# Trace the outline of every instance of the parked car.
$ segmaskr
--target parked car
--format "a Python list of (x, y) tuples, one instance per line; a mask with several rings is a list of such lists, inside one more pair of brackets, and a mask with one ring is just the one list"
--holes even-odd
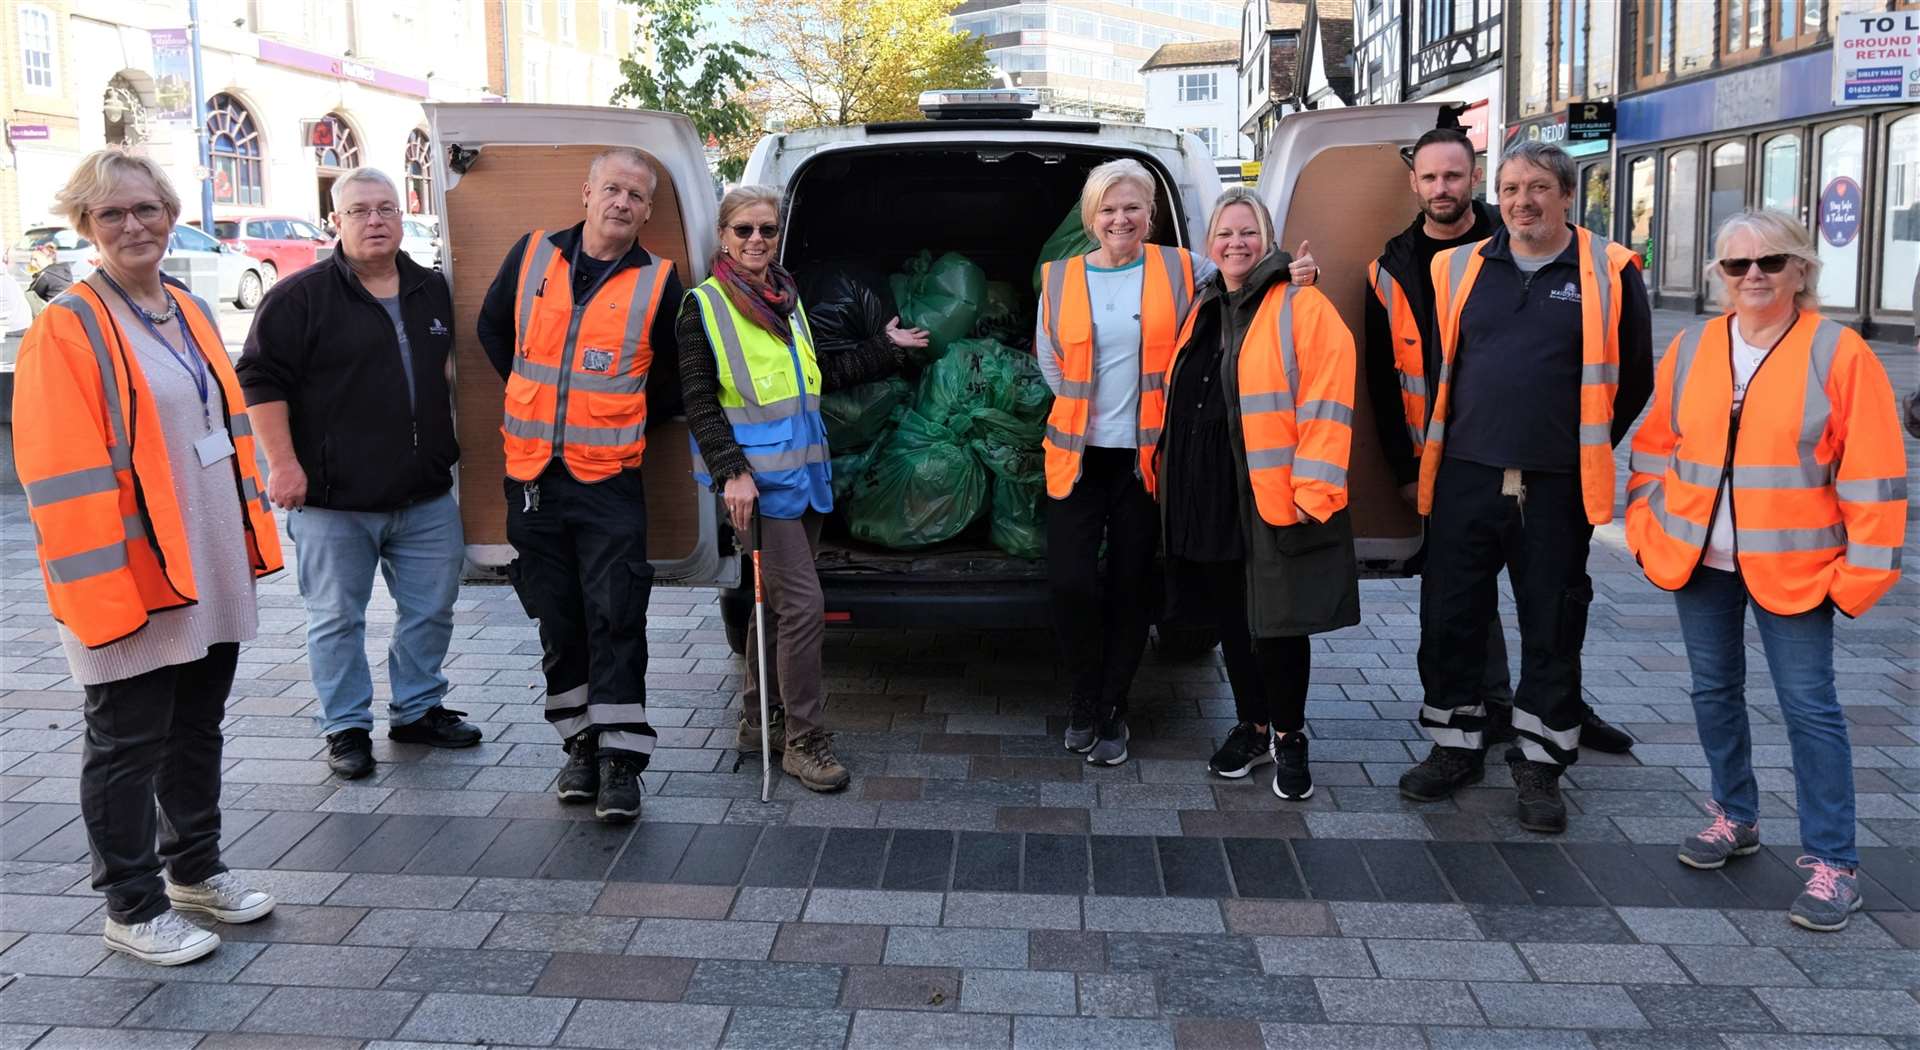
[[(262, 261), (261, 276), (266, 286), (271, 287), (280, 276), (293, 273), (330, 256), (332, 239), (307, 220), (291, 216), (246, 216), (214, 220), (214, 234), (220, 241)], [(199, 226), (197, 219), (190, 225)]]
[(441, 266), (438, 220), (431, 216), (411, 215), (402, 219), (403, 231), (402, 250), (415, 262), (424, 267), (438, 270)]
[[(928, 120), (813, 129), (763, 138), (749, 159), (742, 181), (779, 186), (790, 203), (780, 247), (783, 266), (800, 275), (817, 266), (891, 268), (923, 249), (961, 252), (996, 279), (1026, 286), (1045, 239), (1075, 207), (1087, 172), (1123, 156), (1144, 164), (1160, 186), (1152, 241), (1205, 251), (1205, 222), (1221, 185), (1213, 161), (1198, 138), (1158, 128), (1031, 117), (1031, 107), (999, 107), (954, 95), (953, 107), (932, 106)], [(679, 115), (612, 108), (428, 103), (432, 140), (439, 143), (434, 181), (455, 301), (479, 302), (510, 246), (529, 228), (559, 229), (578, 221), (577, 186), (588, 160), (609, 144), (637, 145), (661, 169), (653, 214), (640, 236), (645, 247), (674, 261), (689, 288), (705, 278), (716, 240), (716, 207), (694, 127)], [(1320, 284), (1355, 333), (1362, 331), (1366, 264), (1414, 213), (1398, 148), (1440, 123), (1439, 103), (1417, 103), (1292, 114), (1278, 128), (1258, 185), (1287, 246), (1309, 237), (1325, 270)], [(1045, 629), (1049, 622), (1045, 561), (1012, 557), (970, 534), (925, 550), (900, 552), (860, 542), (841, 524), (827, 526), (817, 558), (830, 623), (874, 627), (993, 627)], [(728, 641), (740, 650), (753, 600), (714, 495), (690, 481), (685, 421), (649, 419), (645, 472), (649, 509), (649, 548), (660, 582), (719, 586)], [(461, 501), (472, 564), (501, 571), (514, 555), (505, 538), (500, 473), (501, 389), (489, 380), (460, 385)], [(1350, 465), (1350, 505), (1362, 575), (1403, 576), (1422, 543), (1422, 522), (1401, 501), (1377, 446), (1358, 425)], [(1210, 630), (1160, 623), (1155, 644), (1170, 657), (1197, 655), (1215, 642)], [(456, 348), (462, 375), (492, 375), (470, 326), (461, 327)], [(1355, 419), (1371, 418), (1365, 385), (1356, 386)]]
[[(256, 307), (265, 291), (267, 263), (226, 245), (191, 224), (175, 225), (163, 271), (183, 281), (197, 294), (212, 301), (229, 301), (245, 311)], [(49, 239), (57, 245), (57, 261), (69, 263), (74, 280), (82, 280), (98, 266), (98, 254), (92, 243), (67, 227), (45, 226), (30, 229), (15, 245), (14, 271), (17, 279), (25, 280), (27, 251)]]

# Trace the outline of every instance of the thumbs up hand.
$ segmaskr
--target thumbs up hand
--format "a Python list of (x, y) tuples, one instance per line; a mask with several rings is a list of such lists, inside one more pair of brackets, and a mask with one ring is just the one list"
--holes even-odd
[(1304, 287), (1310, 287), (1316, 283), (1321, 270), (1311, 254), (1309, 241), (1303, 240), (1294, 254), (1289, 268), (1291, 281), (1295, 284)]

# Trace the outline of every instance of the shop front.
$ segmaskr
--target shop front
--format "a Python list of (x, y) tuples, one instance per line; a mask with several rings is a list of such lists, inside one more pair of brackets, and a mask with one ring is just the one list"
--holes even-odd
[(1567, 109), (1507, 126), (1504, 141), (1506, 148), (1524, 142), (1542, 142), (1559, 146), (1576, 161), (1577, 175), (1573, 214), (1575, 223), (1612, 237), (1612, 152), (1616, 108), (1611, 101), (1575, 102)]
[(1625, 202), (1614, 217), (1614, 236), (1642, 251), (1659, 306), (1710, 310), (1713, 290), (1703, 275), (1720, 224), (1743, 208), (1764, 207), (1793, 215), (1812, 230), (1823, 265), (1818, 287), (1826, 313), (1887, 337), (1910, 336), (1914, 318), (1913, 281), (1920, 258), (1920, 105), (1835, 106), (1831, 99), (1833, 52), (1826, 48), (1630, 96), (1618, 103), (1617, 177)]

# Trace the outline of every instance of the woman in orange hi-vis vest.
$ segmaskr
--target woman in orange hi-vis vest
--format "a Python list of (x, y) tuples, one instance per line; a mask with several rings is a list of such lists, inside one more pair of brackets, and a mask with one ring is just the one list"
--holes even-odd
[(221, 725), (241, 643), (256, 634), (255, 579), (282, 568), (280, 546), (257, 466), (249, 419), (211, 307), (159, 271), (182, 205), (157, 165), (116, 149), (87, 156), (56, 198), (58, 211), (99, 250), (101, 268), (52, 301), (30, 329), (17, 360), (13, 414), (16, 460), (30, 509), (46, 591), (73, 677), (86, 689), (79, 800), (92, 858), (93, 887), (107, 897), (106, 946), (160, 966), (190, 962), (218, 948), (220, 937), (183, 919), (179, 911), (203, 912), (225, 922), (249, 922), (269, 914), (275, 900), (227, 871), (220, 858)]
[[(1197, 283), (1211, 267), (1181, 248), (1147, 243), (1156, 215), (1156, 181), (1141, 162), (1122, 159), (1092, 169), (1079, 202), (1083, 227), (1099, 246), (1086, 255), (1045, 263), (1035, 345), (1040, 370), (1055, 396), (1043, 441), (1048, 495), (1047, 555), (1053, 619), (1072, 693), (1064, 746), (1096, 765), (1119, 765), (1128, 758), (1127, 697), (1144, 648), (1157, 594), (1153, 576), (1159, 523), (1143, 480), (1162, 428), (1165, 372)], [(1295, 262), (1307, 284), (1318, 272), (1308, 257)]]
[(1720, 230), (1708, 280), (1717, 273), (1726, 314), (1680, 333), (1660, 364), (1652, 407), (1632, 443), (1627, 542), (1651, 582), (1673, 592), (1693, 678), (1691, 695), (1699, 737), (1712, 774), (1711, 823), (1678, 849), (1681, 863), (1708, 870), (1759, 850), (1758, 799), (1745, 697), (1745, 612), (1751, 606), (1791, 748), (1806, 885), (1789, 909), (1790, 920), (1811, 930), (1839, 930), (1862, 904), (1856, 872), (1855, 793), (1848, 728), (1835, 689), (1833, 613), (1860, 616), (1897, 582), (1907, 513), (1907, 469), (1894, 394), (1876, 355), (1856, 333), (1818, 313), (1819, 258), (1811, 235), (1797, 219), (1777, 212), (1751, 211), (1735, 215)]
[(1169, 367), (1164, 435), (1145, 480), (1159, 498), (1172, 590), (1181, 606), (1205, 609), (1219, 631), (1239, 721), (1208, 765), (1216, 775), (1238, 779), (1266, 760), (1275, 762), (1272, 792), (1281, 799), (1306, 799), (1313, 791), (1303, 719), (1310, 670), (1309, 636), (1359, 622), (1359, 603), (1347, 484), (1356, 366), (1355, 340), (1326, 296), (1290, 282), (1284, 253), (1275, 253), (1271, 215), (1251, 190), (1237, 186), (1223, 193), (1208, 222), (1208, 253), (1218, 270), (1202, 283)]

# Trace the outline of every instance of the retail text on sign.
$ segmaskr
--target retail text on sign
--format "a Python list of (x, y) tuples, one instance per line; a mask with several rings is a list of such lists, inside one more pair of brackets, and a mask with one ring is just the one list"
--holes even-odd
[(1832, 100), (1835, 105), (1876, 104), (1920, 100), (1920, 11), (1897, 11), (1840, 14), (1836, 31), (1833, 70)]

